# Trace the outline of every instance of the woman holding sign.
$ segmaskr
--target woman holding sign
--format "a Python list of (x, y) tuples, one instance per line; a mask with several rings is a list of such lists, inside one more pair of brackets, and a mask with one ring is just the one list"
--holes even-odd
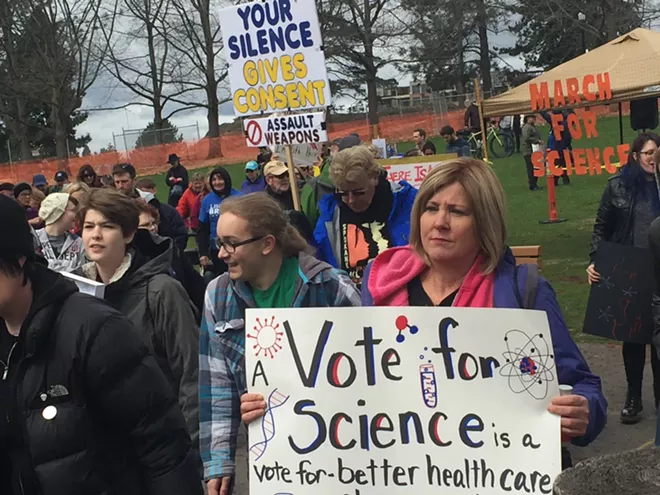
[(545, 311), (549, 321), (560, 384), (573, 386), (573, 395), (553, 398), (549, 411), (562, 416), (561, 423), (562, 439), (583, 446), (595, 439), (605, 425), (607, 404), (602, 393), (600, 379), (592, 373), (569, 333), (551, 285), (526, 266), (517, 267), (511, 251), (505, 245), (507, 234), (504, 191), (492, 168), (479, 160), (459, 158), (433, 170), (422, 183), (413, 207), (411, 222), (411, 245), (390, 249), (381, 253), (365, 271), (362, 288), (362, 306), (439, 306), (497, 308), (525, 308)]
[(310, 247), (289, 221), (288, 217), (275, 200), (264, 194), (251, 194), (222, 201), (217, 227), (217, 246), (221, 259), (228, 265), (228, 272), (213, 280), (207, 289), (200, 344), (200, 445), (209, 495), (226, 495), (230, 493), (235, 471), (235, 457), (237, 436), (240, 423), (240, 396), (247, 391), (244, 356), (246, 341), (244, 324), (246, 308), (291, 308), (360, 306), (359, 292), (345, 274), (307, 254)]
[[(657, 167), (653, 157), (660, 144), (660, 137), (652, 133), (642, 133), (634, 140), (627, 165), (622, 169), (621, 173), (610, 178), (601, 199), (593, 229), (590, 256), (590, 263), (587, 270), (589, 284), (599, 283), (601, 277), (595, 265), (596, 253), (600, 243), (604, 241), (641, 248), (648, 248), (649, 228), (654, 219), (660, 215), (660, 200), (657, 183)], [(642, 403), (642, 385), (647, 349), (645, 344), (624, 342), (622, 347), (624, 365), (628, 387), (626, 401), (621, 413), (621, 422), (625, 424), (633, 424), (641, 421)], [(656, 411), (660, 400), (660, 362), (656, 352), (651, 352), (651, 362), (654, 379), (653, 383)], [(648, 335), (652, 335), (652, 329), (644, 329)]]

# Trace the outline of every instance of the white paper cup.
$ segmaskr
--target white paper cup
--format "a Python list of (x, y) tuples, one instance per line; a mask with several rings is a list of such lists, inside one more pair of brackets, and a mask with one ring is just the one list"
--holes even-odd
[(560, 396), (568, 396), (573, 394), (573, 386), (569, 385), (559, 385), (559, 388)]

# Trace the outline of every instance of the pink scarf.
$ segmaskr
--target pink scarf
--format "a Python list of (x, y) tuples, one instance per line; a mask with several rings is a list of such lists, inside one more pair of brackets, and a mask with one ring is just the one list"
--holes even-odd
[[(410, 246), (387, 249), (374, 260), (368, 280), (368, 288), (373, 298), (375, 306), (409, 306), (407, 285), (410, 281), (424, 272), (428, 267)], [(493, 300), (495, 276), (493, 272), (487, 275), (482, 272), (481, 267), (484, 262), (484, 258), (481, 254), (476, 260), (465, 278), (454, 301), (454, 307), (471, 307), (490, 308), (494, 306)]]

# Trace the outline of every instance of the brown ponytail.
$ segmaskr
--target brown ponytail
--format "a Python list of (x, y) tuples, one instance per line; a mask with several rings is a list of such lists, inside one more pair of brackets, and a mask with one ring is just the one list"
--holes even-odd
[(231, 213), (247, 221), (251, 234), (256, 237), (271, 235), (273, 236), (284, 257), (296, 257), (302, 252), (310, 252), (310, 246), (296, 228), (291, 224), (287, 215), (278, 202), (265, 193), (253, 193), (242, 196), (234, 196), (226, 199), (221, 203), (220, 214)]

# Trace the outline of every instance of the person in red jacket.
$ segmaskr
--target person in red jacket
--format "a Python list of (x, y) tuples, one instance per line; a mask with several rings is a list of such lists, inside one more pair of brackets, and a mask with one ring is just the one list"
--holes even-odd
[(203, 174), (199, 173), (194, 173), (191, 183), (182, 196), (177, 206), (177, 210), (183, 219), (187, 228), (196, 231), (198, 226), (198, 219), (201, 206), (201, 201), (205, 194), (205, 183)]

